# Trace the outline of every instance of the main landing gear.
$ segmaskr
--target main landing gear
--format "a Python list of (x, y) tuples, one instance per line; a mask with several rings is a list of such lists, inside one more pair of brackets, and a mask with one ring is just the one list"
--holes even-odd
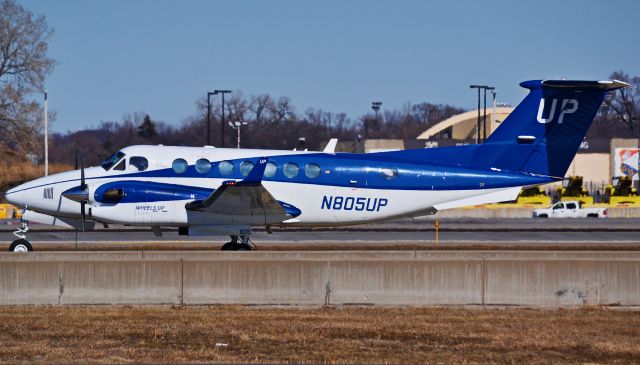
[[(231, 235), (231, 241), (224, 244), (221, 248), (222, 251), (252, 251), (257, 249), (255, 245), (250, 240), (248, 235)], [(237, 241), (240, 239), (240, 242)]]
[(13, 233), (18, 239), (12, 242), (9, 248), (9, 252), (29, 252), (34, 250), (31, 245), (26, 239), (26, 234), (29, 229), (27, 222), (23, 221), (18, 229)]

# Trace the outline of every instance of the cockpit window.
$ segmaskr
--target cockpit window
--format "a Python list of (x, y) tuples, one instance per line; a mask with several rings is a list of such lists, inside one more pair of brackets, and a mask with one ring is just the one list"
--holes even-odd
[(124, 159), (120, 161), (113, 169), (114, 170), (124, 171), (126, 168), (126, 164)]
[(125, 155), (123, 152), (119, 151), (116, 152), (102, 162), (101, 165), (106, 171), (110, 170), (116, 163), (122, 159)]

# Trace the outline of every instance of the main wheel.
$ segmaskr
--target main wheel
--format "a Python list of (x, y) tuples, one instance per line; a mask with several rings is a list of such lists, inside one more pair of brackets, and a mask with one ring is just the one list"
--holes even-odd
[(33, 249), (30, 243), (25, 239), (19, 239), (14, 241), (13, 241), (9, 248), (10, 253), (11, 252), (28, 252), (33, 251)]
[(221, 248), (222, 251), (235, 251), (238, 244), (234, 242), (226, 242)]

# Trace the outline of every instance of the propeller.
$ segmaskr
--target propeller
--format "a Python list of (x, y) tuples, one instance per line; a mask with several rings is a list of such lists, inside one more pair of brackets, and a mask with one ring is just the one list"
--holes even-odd
[(83, 231), (85, 229), (86, 211), (85, 207), (87, 203), (89, 194), (87, 185), (85, 180), (84, 165), (83, 158), (80, 162), (81, 179), (81, 183), (79, 187), (85, 194), (84, 197), (85, 198), (80, 201), (81, 207), (81, 212)]
[[(80, 210), (82, 223), (83, 237), (84, 242), (85, 225), (86, 219), (86, 205), (88, 201), (89, 197), (89, 193), (88, 186), (86, 183), (84, 167), (84, 160), (80, 158), (80, 185), (76, 187), (71, 188), (63, 192), (62, 196), (69, 199), (80, 203)], [(78, 164), (78, 155), (76, 150), (76, 160), (75, 164), (77, 170)]]
[(81, 176), (80, 181), (80, 185), (76, 187), (71, 188), (63, 192), (62, 196), (69, 199), (80, 203), (87, 202), (89, 197), (89, 193), (87, 185), (85, 180), (85, 176), (83, 163), (81, 160), (80, 168)]

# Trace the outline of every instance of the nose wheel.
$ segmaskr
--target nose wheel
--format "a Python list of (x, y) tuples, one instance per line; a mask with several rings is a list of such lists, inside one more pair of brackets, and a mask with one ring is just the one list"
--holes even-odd
[(33, 251), (33, 249), (30, 243), (25, 239), (18, 239), (14, 241), (13, 241), (9, 248), (10, 253), (11, 252), (28, 252)]
[(34, 250), (31, 245), (26, 239), (26, 234), (29, 229), (27, 222), (23, 221), (18, 229), (13, 233), (18, 239), (12, 242), (9, 248), (9, 252), (29, 252)]

